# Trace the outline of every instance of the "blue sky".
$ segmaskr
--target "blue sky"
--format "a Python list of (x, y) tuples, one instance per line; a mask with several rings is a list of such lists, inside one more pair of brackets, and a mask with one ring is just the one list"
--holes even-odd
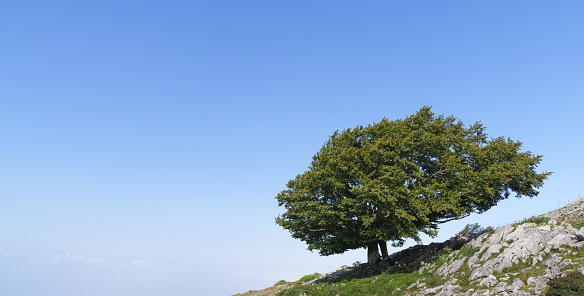
[(488, 1), (407, 1), (251, 1), (13, 1), (0, 5), (0, 155), (0, 295), (228, 295), (269, 286), (281, 279), (294, 280), (305, 274), (329, 271), (367, 258), (364, 249), (336, 256), (320, 257), (273, 223), (281, 211), (274, 198), (290, 179), (306, 170), (314, 154), (334, 131), (410, 115), (423, 106), (430, 105), (437, 114), (454, 115), (467, 124), (482, 121), (491, 137), (503, 136), (524, 142), (524, 149), (544, 156), (540, 171), (554, 171), (536, 199), (508, 199), (486, 213), (444, 225), (436, 241), (446, 240), (468, 223), (497, 226), (549, 211), (581, 194), (584, 97), (584, 4), (580, 1)]

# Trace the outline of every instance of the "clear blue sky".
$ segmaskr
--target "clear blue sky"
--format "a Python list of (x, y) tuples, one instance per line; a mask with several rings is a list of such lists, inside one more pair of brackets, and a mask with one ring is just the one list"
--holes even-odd
[(324, 272), (367, 258), (364, 249), (322, 258), (274, 224), (274, 217), (282, 212), (274, 198), (288, 180), (307, 169), (312, 156), (335, 130), (411, 115), (427, 104), (438, 114), (453, 115), (468, 124), (481, 120), (492, 137), (504, 136), (524, 142), (525, 149), (545, 156), (539, 170), (554, 171), (536, 199), (509, 199), (486, 213), (444, 225), (437, 242), (448, 238), (468, 223), (497, 226), (553, 209), (584, 192), (582, 187), (584, 107), (584, 1), (565, 1), (287, 1), (5, 1), (0, 8), (0, 295), (91, 296), (114, 295), (227, 295), (270, 286), (280, 279), (295, 280), (308, 273)]

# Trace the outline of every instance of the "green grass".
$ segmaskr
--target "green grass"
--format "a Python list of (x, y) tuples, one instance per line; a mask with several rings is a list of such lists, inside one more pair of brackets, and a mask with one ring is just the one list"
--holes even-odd
[(481, 227), (481, 225), (477, 223), (473, 223), (475, 224), (468, 224), (459, 232), (454, 236), (458, 236), (467, 235), (474, 239), (484, 233), (492, 233), (494, 232), (494, 228), (490, 226), (489, 226), (485, 228)]
[(564, 259), (570, 259), (574, 262), (579, 263), (581, 266), (583, 262), (584, 264), (584, 249), (580, 249), (574, 248), (574, 249), (568, 245), (563, 244), (559, 247), (565, 250), (564, 251), (561, 255)]
[(315, 279), (316, 279), (322, 275), (319, 273), (313, 273), (315, 274), (306, 275), (301, 278), (298, 282), (303, 283), (309, 282)]
[[(370, 274), (371, 270), (363, 264), (357, 267), (353, 267), (351, 271), (343, 275), (323, 280), (313, 285), (303, 285), (301, 284), (315, 278), (318, 274), (304, 276), (299, 281), (291, 283), (292, 288), (279, 292), (278, 296), (296, 296), (304, 294), (312, 296), (339, 295), (391, 295), (402, 296), (406, 294), (415, 295), (421, 290), (442, 285), (449, 279), (436, 274), (432, 271), (425, 271), (421, 273), (417, 271), (412, 271), (408, 268), (396, 268), (390, 273), (383, 273)], [(499, 272), (493, 274), (498, 278), (508, 276), (507, 284), (511, 284), (516, 277), (526, 283), (529, 277), (536, 277), (542, 274), (545, 269), (543, 262), (539, 262), (532, 267), (533, 257), (529, 258)], [(468, 245), (460, 249), (455, 255), (448, 257), (454, 251), (446, 251), (427, 263), (433, 264), (437, 267), (461, 258), (469, 258), (480, 251), (480, 247), (473, 247)], [(479, 287), (477, 281), (470, 282), (468, 279), (472, 270), (468, 266), (467, 261), (452, 275), (458, 279), (457, 285), (463, 287), (465, 292), (472, 288), (476, 291), (486, 287)], [(576, 260), (584, 255), (584, 251), (566, 249), (562, 257), (569, 259)], [(410, 289), (407, 288), (418, 280), (426, 286), (419, 288), (415, 286)], [(522, 290), (527, 290), (530, 286), (525, 286)], [(552, 256), (548, 254), (544, 260)], [(569, 269), (570, 265), (564, 268)]]
[[(434, 266), (422, 272), (417, 271), (422, 265), (419, 260), (402, 268), (394, 268), (390, 273), (382, 272), (383, 268), (371, 268), (366, 263), (349, 268), (348, 272), (340, 276), (322, 280), (312, 285), (303, 285), (303, 283), (310, 281), (320, 276), (318, 273), (305, 276), (295, 282), (287, 283), (292, 288), (279, 292), (279, 296), (296, 296), (304, 294), (313, 296), (336, 295), (393, 295), (402, 296), (407, 294), (415, 295), (422, 290), (442, 285), (450, 278), (435, 274), (436, 269), (455, 260), (463, 258), (469, 259), (476, 254), (480, 257), (489, 249), (485, 248), (481, 253), (481, 247), (474, 247), (467, 245), (456, 251), (447, 249), (433, 254), (423, 260), (425, 264)], [(533, 267), (533, 256), (512, 266), (494, 274), (497, 278), (508, 277), (506, 281), (509, 285), (516, 279), (520, 279), (526, 284), (528, 277), (536, 277), (544, 273), (546, 267), (541, 260)], [(462, 286), (465, 292), (472, 288), (476, 291), (486, 288), (478, 286), (479, 280), (469, 281), (472, 269), (468, 267), (468, 260), (451, 276), (458, 279), (457, 285)], [(570, 259), (580, 267), (584, 261), (584, 250), (573, 249), (568, 246), (563, 246), (563, 251), (561, 256), (566, 259)], [(514, 226), (526, 223), (533, 223), (539, 226), (549, 222), (551, 218), (543, 217), (530, 217), (515, 223)], [(483, 231), (477, 226), (470, 225), (466, 231), (476, 234)], [(426, 285), (422, 287), (412, 286), (418, 280)], [(570, 270), (574, 265), (566, 265), (562, 270)], [(534, 286), (527, 285), (521, 288), (526, 291)], [(576, 225), (584, 225), (584, 221), (575, 221)], [(546, 254), (544, 260), (551, 258), (551, 254)], [(276, 284), (286, 283), (281, 281)]]
[(537, 225), (535, 226), (540, 226), (548, 223), (551, 219), (552, 218), (540, 216), (532, 216), (532, 217), (524, 219), (514, 223), (514, 226), (523, 224), (528, 223), (533, 223)]
[(288, 283), (288, 282), (284, 280), (282, 280), (278, 281), (278, 282), (273, 285), (275, 286), (282, 285)]
[(457, 257), (465, 257), (469, 258), (473, 256), (475, 253), (479, 252), (481, 248), (480, 246), (474, 247), (473, 247), (470, 245), (466, 245), (465, 247), (461, 248), (459, 254), (458, 253)]
[(545, 295), (550, 296), (575, 296), (584, 295), (584, 275), (578, 272), (569, 272), (566, 277), (560, 277), (553, 279), (548, 282), (549, 287), (545, 293)]
[[(539, 262), (534, 266), (532, 266), (533, 261), (533, 257), (529, 257), (523, 261), (519, 261), (519, 262), (511, 266), (512, 267), (505, 268), (500, 272), (496, 272), (493, 274), (497, 277), (501, 277), (506, 274), (512, 274), (519, 273), (515, 276), (510, 275), (510, 283), (516, 278), (520, 278), (523, 282), (526, 282), (528, 278), (533, 276), (536, 277), (542, 274), (541, 270), (535, 267), (543, 267), (543, 263)], [(544, 259), (548, 259), (549, 255), (547, 255)]]
[(433, 286), (442, 284), (441, 280), (430, 274), (421, 274), (413, 272), (400, 272), (390, 274), (386, 273), (382, 273), (378, 275), (362, 278), (340, 277), (324, 280), (314, 285), (310, 285), (304, 286), (296, 283), (292, 288), (281, 292), (276, 295), (283, 296), (297, 296), (305, 293), (312, 296), (337, 295), (393, 295), (400, 296), (410, 292), (407, 288), (419, 279), (426, 278), (427, 286)]
[(439, 267), (446, 263), (448, 263), (450, 260), (449, 255), (453, 252), (451, 251), (447, 251), (443, 253), (442, 254), (442, 255), (431, 260), (430, 262), (435, 264), (436, 267)]
[(468, 260), (476, 253), (480, 251), (481, 247), (472, 247), (471, 245), (467, 245), (460, 250), (455, 259), (463, 258), (467, 258), (463, 265), (454, 273), (454, 277), (460, 280), (456, 283), (462, 287), (470, 289), (471, 285), (469, 278), (472, 270), (468, 266)]
[(574, 228), (579, 229), (583, 227), (584, 227), (584, 221), (580, 220), (576, 220), (578, 221), (573, 221), (569, 222)]
[[(315, 278), (315, 274), (302, 277), (299, 281), (290, 283), (291, 288), (280, 292), (278, 296), (296, 296), (304, 294), (313, 296), (336, 295), (391, 295), (402, 296), (406, 294), (415, 295), (421, 290), (442, 285), (448, 280), (440, 276), (431, 271), (426, 271), (421, 273), (417, 271), (421, 263), (417, 262), (403, 268), (396, 267), (389, 273), (383, 272), (379, 269), (374, 269), (364, 264), (353, 267), (350, 271), (342, 275), (327, 279), (322, 280), (312, 285), (302, 285), (302, 283), (307, 282)], [(462, 248), (455, 256), (449, 257), (454, 251), (450, 250), (438, 254), (432, 259), (428, 259), (426, 264), (435, 264), (436, 267), (460, 258), (470, 256), (481, 249), (469, 247)], [(426, 285), (419, 288), (415, 286), (410, 289), (407, 288), (419, 280)], [(460, 269), (469, 269), (466, 265)]]

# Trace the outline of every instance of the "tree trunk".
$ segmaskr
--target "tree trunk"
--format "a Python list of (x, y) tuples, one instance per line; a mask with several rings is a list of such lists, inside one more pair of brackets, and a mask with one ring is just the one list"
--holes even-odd
[(387, 242), (383, 241), (378, 241), (381, 252), (381, 258), (384, 260), (388, 260), (389, 257), (387, 247)]
[(369, 244), (367, 248), (368, 250), (368, 263), (369, 265), (373, 265), (376, 264), (380, 257), (378, 246), (378, 243), (371, 243), (373, 244)]

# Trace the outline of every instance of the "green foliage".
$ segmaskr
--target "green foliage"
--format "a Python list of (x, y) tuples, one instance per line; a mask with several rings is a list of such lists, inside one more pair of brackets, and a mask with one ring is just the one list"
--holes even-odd
[(344, 277), (340, 279), (336, 277), (314, 285), (306, 285), (296, 284), (291, 288), (280, 292), (276, 295), (283, 296), (296, 296), (305, 294), (313, 296), (336, 295), (405, 295), (408, 287), (417, 280), (422, 278), (420, 274), (409, 272), (411, 273), (399, 273), (391, 274), (383, 273), (372, 276), (362, 278), (358, 277)]
[(519, 196), (536, 196), (539, 188), (550, 173), (538, 173), (534, 171), (543, 157), (529, 152), (520, 152), (521, 143), (502, 138), (488, 139), (482, 124), (476, 123), (468, 127), (454, 117), (436, 116), (429, 107), (424, 107), (415, 114), (404, 119), (391, 121), (386, 119), (374, 124), (335, 132), (314, 157), (309, 169), (287, 183), (287, 189), (275, 196), (280, 206), (287, 210), (276, 218), (276, 223), (291, 232), (292, 236), (306, 242), (309, 250), (318, 250), (321, 255), (332, 255), (389, 241), (399, 247), (408, 237), (420, 242), (420, 233), (436, 236), (439, 223), (462, 218), (474, 212), (482, 213), (509, 196), (513, 192)]
[(480, 251), (481, 247), (480, 246), (474, 247), (473, 247), (469, 244), (460, 249), (458, 257), (460, 258), (464, 257), (469, 258), (479, 251)]
[(302, 277), (299, 281), (299, 282), (303, 283), (311, 281), (315, 279), (316, 279), (322, 275), (318, 273), (313, 273), (315, 274), (306, 275)]
[(577, 264), (580, 264), (580, 266), (584, 266), (584, 249), (578, 247), (574, 248), (568, 245), (561, 245), (560, 247), (564, 249), (564, 254), (563, 252), (562, 257), (564, 257), (564, 259), (570, 259)]
[(529, 218), (526, 218), (520, 221), (515, 223), (517, 225), (528, 223), (533, 223), (539, 226), (545, 224), (546, 224), (552, 219), (548, 217), (538, 216), (533, 216)]
[(546, 296), (575, 296), (584, 295), (584, 275), (578, 272), (570, 272), (564, 277), (558, 277), (553, 279), (548, 282), (549, 287), (547, 291)]
[[(312, 286), (305, 286), (299, 285), (301, 286), (296, 286), (282, 291), (275, 295), (282, 296), (296, 296), (303, 295), (307, 293), (310, 293), (315, 288)], [(311, 295), (313, 294), (308, 294)]]
[(580, 220), (576, 220), (578, 221), (572, 221), (571, 223), (574, 228), (579, 229), (583, 227), (584, 227), (584, 221)]
[(273, 285), (275, 286), (282, 285), (287, 283), (287, 281), (283, 280), (282, 280), (278, 281), (278, 282)]
[(475, 238), (479, 236), (484, 233), (491, 233), (494, 231), (493, 227), (489, 226), (485, 228), (481, 227), (481, 225), (477, 223), (473, 223), (475, 224), (467, 224), (461, 231), (456, 234), (456, 236), (463, 236), (467, 235), (471, 237), (471, 238)]

